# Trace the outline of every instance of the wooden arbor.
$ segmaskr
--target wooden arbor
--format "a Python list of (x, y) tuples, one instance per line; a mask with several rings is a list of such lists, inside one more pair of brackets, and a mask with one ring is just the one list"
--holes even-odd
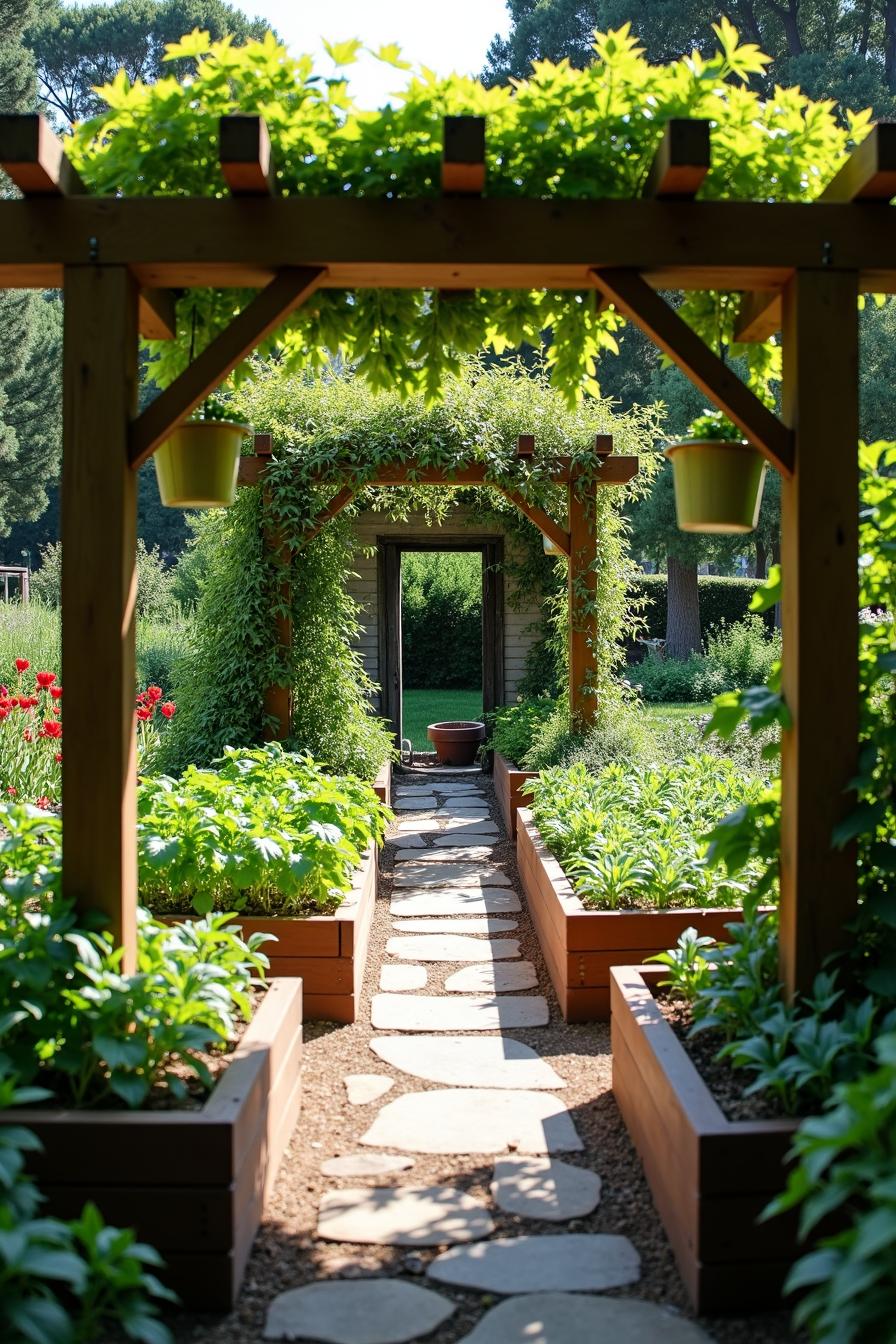
[[(593, 602), (596, 586), (597, 539), (594, 512), (587, 497), (587, 485), (569, 459), (557, 459), (550, 476), (553, 482), (566, 488), (568, 531), (516, 489), (494, 485), (567, 558), (570, 611), (569, 650), (569, 701), (571, 720), (585, 727), (594, 722), (597, 706), (595, 690), (597, 629)], [(421, 485), (455, 488), (492, 485), (483, 463), (471, 463), (451, 468), (428, 468), (412, 458), (379, 467), (373, 475), (355, 484), (341, 484), (305, 532), (306, 542), (315, 536), (348, 505), (361, 489)], [(612, 454), (612, 436), (598, 434), (594, 450), (601, 463), (599, 476), (591, 487), (619, 485), (630, 481), (638, 471), (638, 458)], [(275, 739), (289, 737), (291, 720), (291, 687), (271, 686), (266, 693), (265, 710), (276, 726), (271, 730)], [(245, 485), (261, 484), (272, 453), (271, 435), (262, 434), (255, 437), (255, 455), (241, 458), (239, 483)], [(267, 543), (284, 569), (292, 557), (277, 533), (267, 536)], [(288, 618), (278, 618), (277, 639), (282, 648), (289, 649), (292, 636)], [(523, 435), (518, 438), (517, 457), (525, 461), (534, 451), (534, 435)], [(288, 584), (283, 589), (284, 607), (289, 605)], [(319, 484), (331, 484), (331, 477), (322, 474)]]
[[(466, 118), (448, 128), (443, 199), (407, 200), (272, 198), (268, 138), (259, 118), (238, 117), (222, 125), (222, 166), (234, 199), (94, 199), (83, 194), (59, 147), (36, 117), (0, 119), (0, 164), (26, 195), (24, 200), (0, 202), (0, 284), (9, 287), (65, 287), (63, 532), (63, 668), (66, 690), (64, 887), (83, 907), (104, 911), (132, 959), (135, 939), (134, 739), (135, 468), (264, 335), (318, 288), (599, 288), (666, 351), (780, 471), (783, 480), (784, 690), (793, 720), (782, 753), (781, 970), (788, 991), (807, 986), (824, 956), (839, 945), (855, 904), (855, 855), (831, 849), (831, 831), (844, 812), (857, 754), (857, 297), (862, 291), (896, 292), (896, 232), (887, 202), (896, 189), (894, 128), (879, 125), (815, 204), (693, 200), (708, 163), (707, 127), (669, 123), (642, 200), (484, 200), (473, 194), (484, 181), (481, 126)], [(784, 395), (780, 419), (764, 407), (657, 295), (661, 289), (720, 289), (744, 293), (744, 338), (780, 320), (784, 346)], [(243, 312), (152, 405), (136, 417), (137, 330), (156, 335), (172, 328), (174, 289), (205, 285), (260, 288)]]

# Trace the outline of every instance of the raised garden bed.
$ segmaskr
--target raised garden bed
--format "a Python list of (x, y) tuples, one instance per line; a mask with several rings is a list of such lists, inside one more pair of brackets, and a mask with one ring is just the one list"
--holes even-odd
[(756, 1218), (785, 1184), (785, 1160), (798, 1122), (792, 1119), (731, 1121), (725, 1117), (654, 999), (663, 968), (625, 965), (612, 970), (613, 1093), (637, 1151), (694, 1309), (700, 1314), (731, 1314), (778, 1306), (784, 1277), (797, 1254), (797, 1215), (780, 1216), (757, 1228)]
[(685, 928), (694, 927), (701, 934), (725, 940), (725, 925), (742, 918), (739, 909), (687, 909), (656, 911), (589, 911), (575, 893), (559, 862), (547, 848), (528, 809), (520, 808), (517, 819), (517, 854), (519, 871), (528, 906), (564, 1018), (572, 1023), (608, 1019), (610, 1015), (610, 971), (612, 966), (637, 964), (674, 945)]
[(140, 1111), (24, 1109), (0, 1112), (0, 1122), (27, 1126), (39, 1136), (44, 1151), (32, 1154), (29, 1166), (47, 1200), (42, 1212), (65, 1218), (77, 1217), (86, 1201), (93, 1200), (110, 1223), (135, 1228), (139, 1237), (157, 1248), (167, 1264), (159, 1277), (180, 1295), (184, 1308), (228, 1312), (235, 1303), (251, 1247), (282, 1157), (296, 1124), (301, 1107), (302, 985), (298, 979), (273, 980), (225, 1070), (202, 1108), (195, 1110)]
[[(270, 960), (270, 977), (301, 977), (304, 989), (304, 1020), (323, 1020), (349, 1024), (355, 1021), (367, 958), (370, 934), (375, 906), (378, 863), (376, 847), (370, 846), (354, 876), (352, 890), (333, 914), (298, 916), (239, 916), (236, 922), (247, 939), (254, 932), (270, 933), (279, 941), (264, 945), (263, 950)], [(168, 922), (177, 922), (176, 917), (170, 917)]]
[(381, 767), (377, 774), (372, 786), (377, 796), (385, 805), (390, 806), (392, 798), (392, 760), (387, 760)]
[(493, 754), (493, 781), (497, 800), (507, 833), (512, 839), (517, 833), (517, 814), (519, 809), (526, 806), (529, 795), (526, 785), (530, 781), (538, 778), (538, 772), (519, 769), (496, 750)]

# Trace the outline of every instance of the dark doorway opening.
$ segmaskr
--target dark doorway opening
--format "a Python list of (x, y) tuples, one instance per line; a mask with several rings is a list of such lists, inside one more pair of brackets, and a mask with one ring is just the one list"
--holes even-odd
[[(426, 735), (427, 723), (445, 719), (478, 717), (503, 702), (503, 539), (480, 537), (439, 537), (436, 543), (431, 536), (379, 540), (379, 659), (384, 715), (390, 720), (397, 742), (409, 737), (416, 751), (431, 750)], [(441, 566), (425, 557), (472, 555), (478, 557), (481, 603), (465, 605), (451, 600), (450, 589), (471, 577), (470, 566), (459, 560), (456, 566)], [(407, 610), (403, 602), (403, 567), (408, 592)], [(415, 557), (404, 568), (403, 557)], [(469, 678), (473, 684), (459, 685)]]

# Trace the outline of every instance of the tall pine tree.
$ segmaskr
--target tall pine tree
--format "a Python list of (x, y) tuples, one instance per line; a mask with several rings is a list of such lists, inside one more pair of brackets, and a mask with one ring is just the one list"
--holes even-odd
[[(24, 291), (0, 290), (0, 536), (7, 536), (14, 522), (37, 519), (47, 506), (47, 489), (58, 477), (61, 441), (61, 394), (60, 361), (61, 305), (58, 296)], [(0, 112), (9, 113), (32, 111), (36, 101), (36, 78), (33, 58), (21, 39), (35, 12), (34, 0), (0, 0)], [(13, 187), (5, 181), (2, 194), (13, 195)]]

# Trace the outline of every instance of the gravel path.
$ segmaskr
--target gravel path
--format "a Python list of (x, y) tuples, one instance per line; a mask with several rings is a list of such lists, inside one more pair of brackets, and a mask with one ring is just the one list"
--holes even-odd
[[(411, 1169), (369, 1178), (323, 1176), (320, 1163), (348, 1153), (380, 1151), (358, 1143), (380, 1110), (403, 1095), (441, 1089), (446, 1084), (425, 1082), (385, 1063), (369, 1047), (370, 1038), (385, 1034), (370, 1027), (371, 998), (380, 991), (380, 966), (397, 962), (385, 952), (387, 941), (397, 935), (389, 908), (399, 829), (394, 826), (385, 852), (366, 978), (357, 1021), (352, 1027), (307, 1023), (303, 1069), (303, 1111), (252, 1254), (237, 1309), (225, 1318), (183, 1316), (173, 1321), (178, 1341), (200, 1344), (243, 1344), (262, 1339), (267, 1305), (280, 1293), (315, 1281), (385, 1275), (434, 1289), (457, 1304), (453, 1316), (426, 1338), (437, 1344), (460, 1342), (498, 1299), (489, 1293), (452, 1287), (424, 1278), (426, 1268), (442, 1248), (365, 1245), (320, 1240), (316, 1235), (318, 1210), (323, 1195), (349, 1187), (449, 1185), (471, 1196), (490, 1211), (495, 1226), (491, 1238), (599, 1232), (629, 1238), (641, 1257), (641, 1279), (629, 1287), (609, 1290), (609, 1296), (659, 1303), (689, 1319), (691, 1315), (666, 1239), (652, 1206), (649, 1191), (612, 1096), (609, 1033), (607, 1025), (568, 1025), (562, 1020), (527, 912), (507, 914), (519, 927), (490, 937), (520, 939), (520, 958), (535, 965), (538, 989), (513, 992), (514, 997), (546, 997), (550, 1012), (549, 1024), (506, 1033), (536, 1051), (567, 1083), (556, 1095), (565, 1104), (584, 1146), (582, 1152), (560, 1152), (556, 1157), (599, 1174), (603, 1182), (600, 1202), (591, 1214), (560, 1223), (525, 1218), (496, 1209), (490, 1195), (495, 1157), (414, 1153)], [(784, 1313), (743, 1318), (703, 1320), (699, 1323), (716, 1344), (781, 1344), (794, 1338)], [(384, 1096), (368, 1104), (349, 1105), (344, 1078), (357, 1074), (385, 1075), (394, 1081)], [(491, 862), (510, 876), (519, 892), (514, 845), (506, 838), (487, 778), (481, 781), (498, 831)], [(444, 990), (445, 981), (471, 963), (427, 963), (427, 985), (409, 993), (458, 1000), (464, 996)], [(415, 818), (417, 814), (403, 809), (396, 815), (402, 824)], [(491, 864), (483, 862), (482, 884)], [(501, 1033), (475, 1032), (477, 1038)]]

